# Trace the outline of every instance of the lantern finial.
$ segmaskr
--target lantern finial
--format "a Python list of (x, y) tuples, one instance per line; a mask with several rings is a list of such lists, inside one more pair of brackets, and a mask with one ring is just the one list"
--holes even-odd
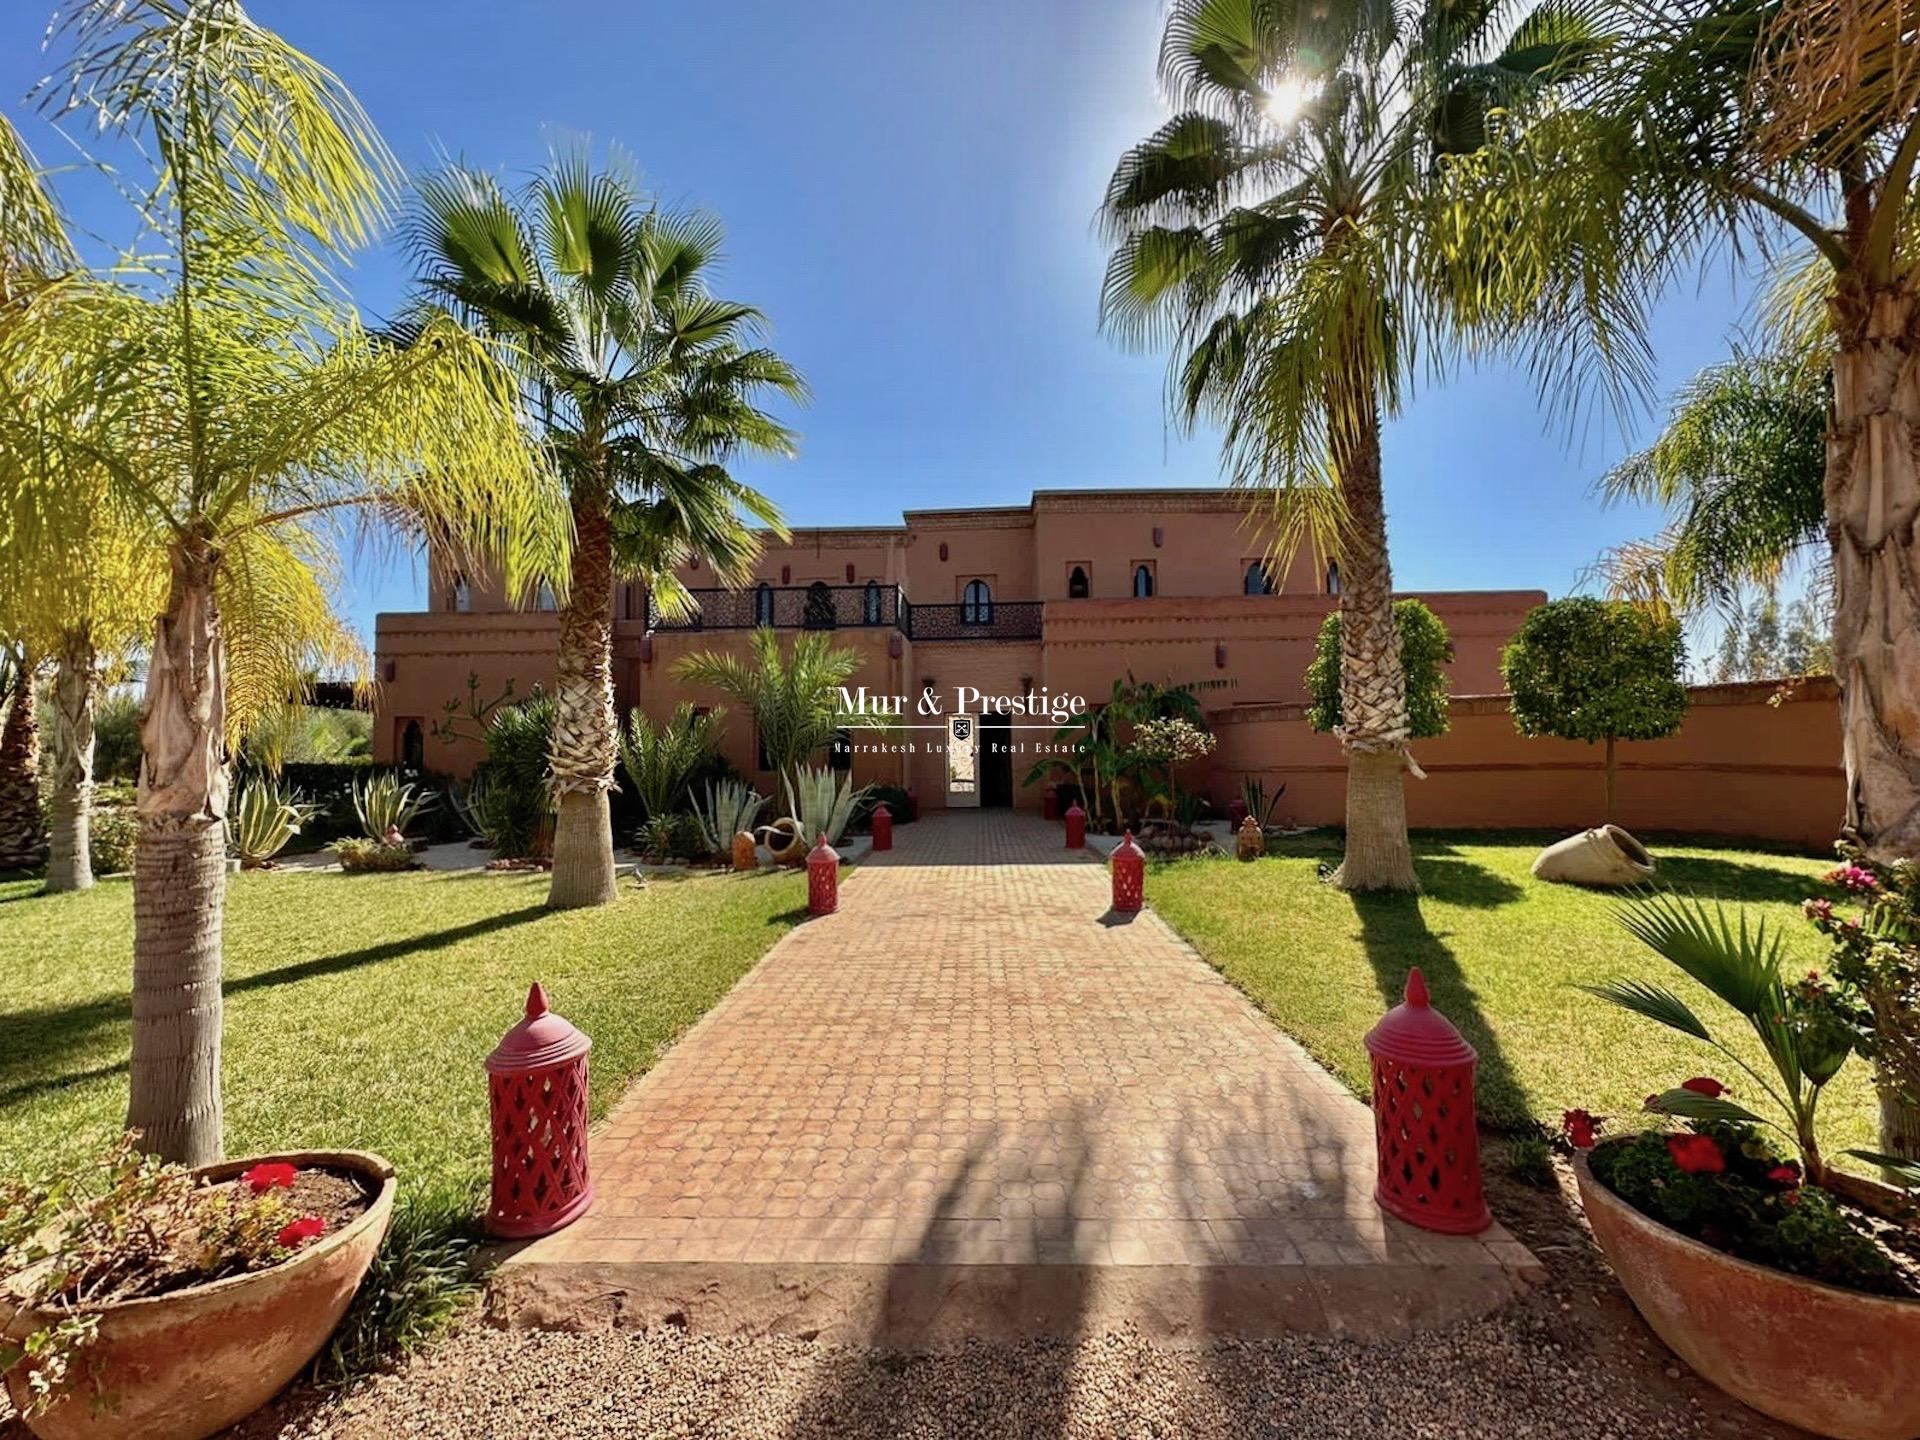
[(550, 1008), (546, 993), (540, 982), (534, 982), (531, 987), (526, 1002), (525, 1013), (527, 1020), (535, 1020), (548, 1013)]
[(1407, 1004), (1419, 1008), (1427, 1008), (1430, 1004), (1430, 994), (1420, 968), (1416, 966), (1410, 969), (1405, 987), (1404, 998)]

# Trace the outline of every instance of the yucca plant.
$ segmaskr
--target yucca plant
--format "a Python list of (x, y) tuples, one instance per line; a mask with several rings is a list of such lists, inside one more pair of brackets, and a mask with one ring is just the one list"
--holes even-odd
[(283, 789), (278, 782), (262, 777), (253, 780), (242, 789), (229, 817), (229, 836), (231, 847), (245, 869), (260, 868), (280, 852), (300, 830), (313, 813), (314, 807), (303, 803), (291, 792)]
[(802, 838), (809, 842), (823, 834), (831, 845), (838, 843), (857, 806), (872, 787), (853, 788), (850, 774), (844, 780), (829, 767), (798, 766), (782, 777), (787, 796), (789, 814), (799, 824)]
[(402, 781), (390, 771), (366, 777), (354, 785), (354, 807), (364, 835), (369, 839), (380, 841), (395, 829), (403, 835), (414, 819), (433, 808), (437, 802), (436, 793)]
[(1853, 1036), (1833, 1002), (1831, 992), (1815, 978), (1789, 985), (1781, 977), (1781, 935), (1741, 911), (1736, 925), (1722, 907), (1669, 894), (1654, 894), (1628, 903), (1619, 918), (1629, 932), (1732, 1008), (1757, 1036), (1772, 1074), (1757, 1068), (1716, 1037), (1695, 1010), (1673, 990), (1644, 980), (1618, 980), (1582, 987), (1605, 1000), (1708, 1044), (1752, 1079), (1777, 1114), (1772, 1119), (1718, 1095), (1680, 1086), (1649, 1098), (1648, 1107), (1655, 1112), (1695, 1121), (1771, 1126), (1785, 1133), (1798, 1147), (1806, 1180), (1818, 1185), (1826, 1174), (1814, 1126), (1820, 1095), (1853, 1050)]
[(626, 734), (620, 739), (620, 760), (648, 819), (666, 818), (688, 797), (693, 777), (713, 755), (718, 743), (720, 723), (726, 713), (723, 706), (698, 715), (690, 703), (681, 703), (664, 723), (656, 727), (647, 715), (636, 708), (629, 716)]
[(767, 800), (743, 780), (722, 779), (707, 786), (703, 804), (696, 802), (694, 812), (707, 843), (716, 852), (725, 852), (736, 834), (749, 830)]

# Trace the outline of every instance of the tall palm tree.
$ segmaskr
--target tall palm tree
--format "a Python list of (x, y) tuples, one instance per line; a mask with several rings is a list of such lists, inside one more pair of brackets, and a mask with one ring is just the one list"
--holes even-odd
[(559, 799), (549, 905), (564, 908), (605, 904), (616, 894), (609, 803), (618, 749), (611, 666), (611, 590), (617, 577), (644, 579), (669, 606), (680, 591), (671, 566), (690, 556), (706, 561), (723, 583), (746, 580), (760, 542), (741, 512), (784, 535), (774, 504), (730, 475), (725, 462), (741, 451), (791, 455), (792, 434), (759, 406), (766, 397), (800, 398), (805, 388), (791, 365), (757, 342), (763, 319), (755, 309), (708, 293), (723, 233), (711, 217), (659, 210), (620, 167), (597, 171), (576, 151), (562, 154), (511, 196), (489, 176), (456, 165), (420, 181), (410, 235), (428, 298), (482, 331), (511, 341), (552, 458), (568, 488), (577, 538), (561, 616), (551, 771)]
[[(330, 517), (426, 528), (468, 554), (499, 556), (510, 585), (556, 569), (568, 535), (558, 490), (524, 435), (515, 389), (488, 347), (451, 324), (431, 326), (406, 345), (369, 334), (332, 279), (331, 263), (378, 232), (397, 190), (397, 166), (352, 96), (324, 67), (252, 21), (235, 0), (86, 0), (64, 11), (55, 36), (62, 55), (47, 103), (77, 109), (136, 139), (155, 171), (136, 199), (142, 235), (108, 280), (78, 274), (44, 288), (0, 326), (1, 427), (50, 386), (65, 384), (35, 430), (74, 470), (98, 470), (113, 504), (163, 537), (164, 599), (149, 641), (137, 811), (130, 1125), (158, 1155), (196, 1165), (220, 1156), (221, 918), (225, 878), (226, 751), (239, 713), (285, 691), (287, 652), (270, 645), (231, 650), (223, 599), (237, 587), (271, 610), (326, 611), (322, 523)], [(50, 507), (38, 519), (43, 545), (84, 544), (92, 524), (78, 504)], [(17, 467), (0, 467), (0, 511), (14, 528), (39, 492)]]
[(23, 645), (0, 645), (0, 871), (29, 870), (38, 867), (44, 850), (40, 811), (38, 767), (39, 750), (34, 657)]
[(1479, 251), (1490, 305), (1504, 304), (1536, 353), (1570, 377), (1619, 372), (1622, 357), (1566, 343), (1590, 338), (1555, 324), (1568, 308), (1611, 317), (1616, 334), (1644, 334), (1650, 307), (1681, 269), (1727, 246), (1769, 255), (1792, 243), (1812, 252), (1803, 326), (1821, 329), (1832, 381), (1824, 444), (1823, 521), (1834, 573), (1834, 669), (1842, 687), (1847, 829), (1880, 858), (1920, 855), (1920, 670), (1912, 642), (1920, 627), (1920, 356), (1920, 80), (1913, 0), (1605, 0), (1587, 9), (1597, 34), (1594, 65), (1556, 86), (1548, 104), (1514, 107), (1483, 157), (1457, 171), (1456, 216), (1500, 224), (1460, 223), (1452, 233)]
[(1452, 334), (1461, 279), (1434, 267), (1429, 188), (1443, 154), (1478, 145), (1493, 107), (1578, 59), (1585, 37), (1574, 17), (1545, 7), (1502, 40), (1494, 25), (1503, 7), (1432, 4), (1418, 11), (1361, 0), (1171, 0), (1158, 64), (1163, 87), (1183, 109), (1118, 162), (1101, 215), (1114, 246), (1102, 298), (1102, 324), (1130, 342), (1173, 345), (1170, 398), (1181, 421), (1217, 420), (1234, 482), (1270, 489), (1276, 553), (1289, 553), (1308, 536), (1339, 555), (1343, 642), (1341, 738), (1349, 756), (1346, 853), (1334, 881), (1347, 889), (1415, 890), (1402, 780), (1410, 729), (1394, 619), (1381, 468), (1381, 423), (1396, 412), (1417, 365), (1431, 365)]

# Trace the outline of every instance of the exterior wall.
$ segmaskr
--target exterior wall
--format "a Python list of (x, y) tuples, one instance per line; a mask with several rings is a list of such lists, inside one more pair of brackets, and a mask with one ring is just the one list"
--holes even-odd
[[(1617, 755), (1617, 822), (1630, 829), (1701, 832), (1777, 841), (1825, 851), (1837, 834), (1844, 806), (1837, 686), (1828, 678), (1804, 681), (1778, 706), (1770, 703), (1779, 688), (1771, 683), (1695, 687), (1682, 729), (1664, 741), (1620, 742)], [(1411, 751), (1428, 778), (1405, 783), (1410, 824), (1420, 827), (1539, 827), (1574, 830), (1600, 823), (1604, 798), (1604, 745), (1520, 737), (1513, 725), (1504, 695), (1456, 696), (1448, 735), (1414, 743)], [(1211, 716), (1219, 739), (1210, 784), (1216, 805), (1228, 804), (1245, 775), (1288, 787), (1277, 811), (1299, 824), (1336, 825), (1344, 822), (1345, 762), (1335, 739), (1309, 730), (1298, 702), (1218, 711)]]

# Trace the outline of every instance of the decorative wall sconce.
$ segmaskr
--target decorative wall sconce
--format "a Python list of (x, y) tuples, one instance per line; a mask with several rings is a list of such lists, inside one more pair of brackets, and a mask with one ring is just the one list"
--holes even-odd
[(1214, 661), (1217, 669), (1225, 669), (1227, 662), (1227, 650), (1224, 642), (1217, 642), (1215, 648)]
[(653, 649), (654, 639), (652, 631), (648, 631), (641, 636), (640, 649), (640, 658), (643, 664), (651, 665), (653, 658)]
[(897, 659), (901, 658), (904, 648), (903, 637), (897, 629), (889, 632), (889, 640), (888, 649), (890, 658)]
[(855, 581), (856, 572), (854, 564), (848, 563), (845, 568), (845, 574), (846, 584), (852, 585)]
[(783, 565), (781, 569), (781, 582), (783, 586), (791, 584), (791, 569), (790, 565)]
[(948, 561), (949, 556), (949, 545), (945, 542), (941, 542), (939, 549), (939, 557), (942, 562)]
[(1156, 526), (1152, 531), (1152, 543), (1155, 548), (1161, 548), (1164, 542), (1164, 528)]
[(395, 680), (397, 673), (397, 662), (390, 659), (382, 663), (382, 678), (384, 682), (390, 683)]

